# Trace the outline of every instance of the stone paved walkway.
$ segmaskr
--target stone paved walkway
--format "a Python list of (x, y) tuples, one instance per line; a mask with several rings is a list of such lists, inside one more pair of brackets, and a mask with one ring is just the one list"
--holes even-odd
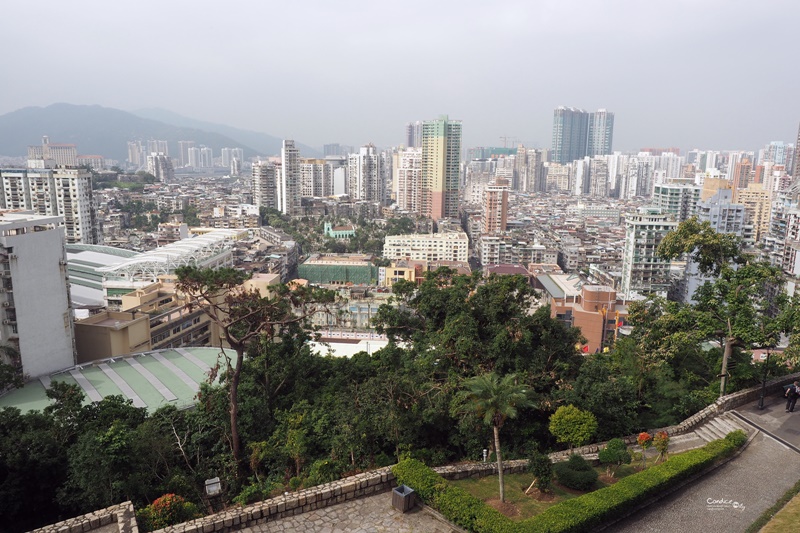
[(315, 533), (376, 533), (380, 532), (403, 533), (453, 533), (459, 531), (418, 505), (414, 510), (404, 514), (394, 509), (391, 504), (391, 491), (380, 494), (363, 498), (262, 524), (241, 530), (250, 533), (304, 532)]
[[(694, 533), (700, 531), (742, 532), (762, 513), (771, 506), (800, 479), (800, 455), (762, 432), (738, 457), (700, 479), (692, 485), (654, 504), (605, 531), (615, 532), (657, 532)], [(779, 437), (796, 446), (800, 445), (800, 413), (785, 413), (783, 400), (779, 397), (767, 398), (764, 410), (758, 410), (756, 402), (737, 409), (743, 416)]]

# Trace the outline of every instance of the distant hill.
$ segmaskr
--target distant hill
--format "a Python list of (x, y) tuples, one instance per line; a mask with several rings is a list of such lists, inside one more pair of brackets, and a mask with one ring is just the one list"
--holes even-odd
[[(224, 125), (192, 119), (160, 108), (149, 108), (131, 111), (136, 115), (143, 118), (159, 121), (171, 125), (217, 132), (248, 146), (252, 147), (259, 151), (259, 155), (276, 155), (280, 154), (283, 139), (264, 133), (240, 129)], [(303, 157), (320, 157), (322, 153), (317, 149), (295, 141)]]
[(246, 157), (258, 155), (274, 155), (280, 153), (280, 139), (276, 151), (272, 145), (254, 147), (217, 131), (194, 127), (176, 125), (135, 115), (125, 111), (93, 105), (76, 105), (60, 103), (44, 107), (27, 107), (0, 116), (0, 156), (26, 156), (27, 146), (41, 144), (42, 135), (48, 135), (52, 143), (76, 143), (79, 154), (99, 155), (123, 161), (127, 158), (127, 142), (131, 140), (142, 140), (155, 139), (168, 141), (170, 156), (178, 155), (178, 140), (194, 140), (197, 144), (212, 147), (216, 156), (223, 147), (238, 147), (243, 149)]

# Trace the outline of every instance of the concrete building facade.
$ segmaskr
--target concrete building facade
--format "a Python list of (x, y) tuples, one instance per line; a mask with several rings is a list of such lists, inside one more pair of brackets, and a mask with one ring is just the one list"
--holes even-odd
[(18, 347), (22, 372), (30, 377), (43, 376), (73, 366), (75, 362), (75, 355), (71, 304), (66, 272), (65, 239), (60, 217), (38, 215), (28, 212), (2, 212), (0, 216), (0, 297), (2, 303), (2, 324), (0, 328), (0, 341)]
[(454, 261), (466, 263), (468, 261), (469, 245), (468, 236), (463, 232), (447, 232), (434, 234), (413, 234), (386, 236), (383, 252), (384, 258), (395, 260), (407, 259), (412, 260), (437, 261)]
[(656, 252), (658, 246), (665, 235), (676, 228), (678, 224), (670, 215), (663, 213), (660, 208), (646, 207), (638, 209), (636, 214), (626, 217), (625, 223), (626, 231), (625, 243), (623, 255), (621, 293), (627, 297), (636, 292), (645, 293), (666, 291), (669, 285), (668, 278), (670, 263), (657, 257)]

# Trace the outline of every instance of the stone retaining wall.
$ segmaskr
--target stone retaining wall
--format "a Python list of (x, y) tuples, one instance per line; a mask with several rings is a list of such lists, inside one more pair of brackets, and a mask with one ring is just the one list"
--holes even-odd
[(97, 531), (118, 531), (122, 533), (138, 533), (138, 527), (135, 518), (134, 508), (131, 502), (126, 502), (77, 517), (73, 518), (34, 530), (32, 533), (79, 533)]
[(220, 513), (177, 525), (158, 530), (163, 533), (212, 533), (237, 531), (243, 528), (337, 504), (347, 501), (387, 491), (396, 485), (390, 467), (386, 467), (346, 478), (330, 483), (273, 498), (242, 507), (235, 507)]

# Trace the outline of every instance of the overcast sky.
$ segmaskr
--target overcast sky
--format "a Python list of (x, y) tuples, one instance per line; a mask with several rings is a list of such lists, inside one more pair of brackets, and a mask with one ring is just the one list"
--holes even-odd
[(302, 0), (271, 1), (139, 0), (130, 3), (104, 0), (3, 0), (0, 63), (0, 115), (27, 106), (44, 106), (54, 103), (95, 104), (129, 110), (155, 106), (194, 118), (296, 139), (317, 147), (325, 143), (394, 145), (402, 143), (404, 123), (446, 115), (463, 121), (464, 146), (502, 146), (501, 135), (538, 147), (550, 147), (553, 109), (560, 105), (615, 111), (614, 149), (627, 151), (649, 146), (720, 149), (755, 149), (775, 139), (795, 143), (800, 117), (800, 4), (797, 0), (668, 0), (384, 1)]

